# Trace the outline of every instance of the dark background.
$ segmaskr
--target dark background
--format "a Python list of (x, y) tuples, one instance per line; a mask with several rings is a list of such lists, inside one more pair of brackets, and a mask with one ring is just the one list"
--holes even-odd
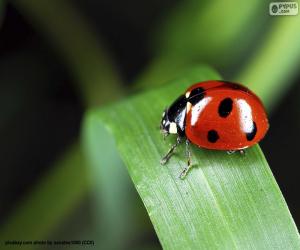
[[(0, 222), (4, 222), (6, 218), (16, 205), (18, 200), (30, 190), (51, 165), (79, 135), (80, 125), (84, 110), (84, 104), (75, 89), (73, 80), (53, 47), (42, 34), (32, 27), (30, 23), (13, 5), (8, 3), (5, 8), (2, 26), (0, 30), (0, 152), (1, 171)], [(136, 76), (147, 64), (151, 57), (148, 41), (151, 28), (162, 14), (174, 5), (178, 1), (93, 1), (74, 1), (89, 22), (105, 42), (119, 69), (126, 85), (130, 86)], [(264, 140), (260, 143), (272, 170), (298, 227), (300, 223), (299, 179), (299, 138), (300, 115), (299, 110), (300, 84), (300, 75), (298, 75), (291, 89), (275, 108), (270, 118), (270, 131)]]

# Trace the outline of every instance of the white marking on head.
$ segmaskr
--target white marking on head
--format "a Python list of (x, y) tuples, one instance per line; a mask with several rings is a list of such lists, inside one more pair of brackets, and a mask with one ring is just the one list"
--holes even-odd
[(251, 133), (253, 130), (253, 124), (252, 111), (250, 106), (245, 100), (239, 99), (237, 102), (240, 115), (240, 118), (242, 122), (241, 124), (241, 128), (244, 133)]
[(163, 118), (165, 115), (165, 110), (162, 115)]
[(164, 120), (163, 119), (162, 124), (165, 125), (166, 121)]
[(185, 93), (185, 97), (188, 98), (189, 97), (191, 92), (189, 91)]
[(207, 97), (203, 99), (194, 106), (193, 105), (192, 110), (191, 125), (193, 126), (195, 125), (199, 118), (201, 113), (206, 106), (211, 100), (213, 98), (209, 97)]
[(171, 122), (170, 125), (169, 129), (169, 133), (173, 134), (177, 134), (177, 126), (175, 122)]

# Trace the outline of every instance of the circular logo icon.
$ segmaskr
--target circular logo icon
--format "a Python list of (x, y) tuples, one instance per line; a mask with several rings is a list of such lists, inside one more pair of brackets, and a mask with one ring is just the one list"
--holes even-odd
[(273, 13), (277, 13), (278, 12), (278, 8), (277, 5), (273, 5), (272, 7), (272, 11)]

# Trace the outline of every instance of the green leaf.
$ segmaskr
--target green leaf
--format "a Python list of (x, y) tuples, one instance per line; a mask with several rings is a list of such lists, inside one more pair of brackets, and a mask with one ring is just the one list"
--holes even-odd
[(28, 0), (24, 1), (20, 0), (11, 1), (24, 17), (31, 23), (33, 27), (47, 38), (56, 51), (61, 57), (74, 81), (77, 85), (78, 91), (81, 95), (84, 103), (87, 107), (99, 105), (117, 99), (125, 92), (117, 69), (103, 41), (98, 38), (96, 33), (72, 2), (67, 0), (58, 0), (44, 1)]
[[(293, 249), (300, 248), (299, 236), (295, 225), (280, 190), (258, 145), (248, 149), (244, 157), (238, 154), (228, 155), (224, 152), (200, 149), (192, 146), (192, 157), (193, 167), (184, 180), (177, 178), (187, 163), (184, 154), (184, 146), (179, 147), (177, 152), (165, 167), (160, 165), (160, 159), (174, 142), (175, 138), (169, 138), (164, 142), (158, 128), (163, 109), (193, 82), (196, 74), (198, 81), (220, 78), (214, 71), (202, 75), (202, 68), (196, 68), (183, 78), (178, 79), (163, 87), (138, 95), (116, 104), (103, 109), (93, 110), (88, 113), (85, 122), (84, 131), (90, 135), (85, 138), (88, 146), (92, 134), (96, 135), (92, 140), (100, 140), (108, 135), (114, 138), (117, 149), (127, 168), (134, 184), (143, 201), (162, 245), (166, 249)], [(104, 156), (112, 149), (107, 145), (97, 149), (99, 153)], [(110, 164), (102, 164), (103, 170), (109, 168)]]
[[(73, 207), (77, 205), (91, 185), (85, 174), (86, 170), (84, 166), (84, 157), (77, 145), (73, 145), (49, 172), (48, 175), (42, 176), (37, 184), (37, 188), (33, 190), (30, 194), (24, 196), (19, 202), (14, 212), (7, 219), (0, 229), (0, 239), (3, 244), (8, 240), (40, 240), (45, 239), (50, 231), (63, 219), (65, 215), (71, 213)], [(34, 249), (33, 245), (23, 245), (21, 249)]]
[[(98, 129), (98, 124), (95, 123), (91, 125), (89, 130), (85, 131), (84, 136), (88, 142), (84, 145), (86, 158), (88, 161), (88, 170), (94, 187), (92, 191), (92, 199), (93, 203), (92, 210), (92, 215), (95, 226), (95, 236), (98, 240), (97, 249), (122, 249), (122, 246), (130, 244), (131, 240), (137, 237), (138, 233), (145, 232), (144, 224), (141, 226), (141, 218), (137, 214), (136, 206), (142, 207), (140, 203), (137, 204), (137, 195), (130, 182), (128, 174), (120, 157), (116, 154), (116, 150), (113, 138), (108, 134), (103, 134)], [(99, 154), (99, 148), (105, 148), (105, 154)], [(145, 211), (140, 210), (144, 212), (143, 217), (147, 218)], [(122, 207), (122, 213), (119, 212)], [(106, 166), (106, 169), (101, 167)]]
[[(58, 227), (73, 210), (78, 208), (79, 202), (87, 202), (83, 199), (93, 190), (93, 202), (98, 204), (101, 198), (101, 206), (95, 206), (97, 211), (92, 214), (94, 221), (107, 221), (113, 224), (106, 227), (105, 236), (97, 237), (102, 246), (106, 243), (103, 238), (108, 235), (117, 235), (120, 231), (119, 238), (134, 234), (133, 230), (144, 233), (140, 228), (132, 226), (126, 235), (119, 229), (122, 222), (123, 217), (130, 218), (129, 214), (134, 214), (132, 207), (138, 206), (133, 202), (125, 217), (125, 212), (120, 217), (114, 216), (107, 218), (99, 218), (103, 213), (109, 211), (113, 215), (115, 204), (111, 200), (111, 187), (102, 183), (101, 189), (98, 188), (98, 180), (89, 180), (90, 168), (83, 156), (81, 146), (77, 140), (53, 165), (50, 171), (44, 174), (20, 202), (11, 212), (7, 220), (0, 228), (0, 238), (5, 240), (12, 239), (45, 239)], [(14, 7), (42, 34), (47, 37), (51, 44), (62, 59), (77, 84), (85, 106), (89, 107), (113, 101), (123, 95), (124, 91), (119, 73), (102, 40), (97, 37), (87, 21), (70, 1), (63, 0), (43, 1), (37, 1), (31, 0), (25, 1), (13, 0)], [(118, 176), (114, 175), (115, 181), (119, 184), (113, 186), (123, 192), (117, 197), (117, 206), (126, 207), (127, 201), (121, 204), (122, 200), (118, 198), (131, 196), (135, 197), (136, 193), (131, 192), (129, 178), (120, 171)], [(49, 199), (58, 201), (49, 204)], [(29, 245), (25, 249), (31, 249), (34, 247)], [(96, 233), (99, 228), (92, 228)], [(98, 195), (106, 192), (105, 196)], [(0, 1), (0, 13), (2, 2)], [(82, 231), (82, 225), (78, 225)], [(32, 219), (39, 218), (39, 220)]]
[(156, 53), (167, 58), (174, 57), (181, 60), (189, 61), (194, 60), (200, 60), (220, 67), (228, 67), (228, 65), (233, 65), (241, 60), (247, 51), (253, 47), (253, 39), (257, 38), (258, 34), (265, 31), (264, 27), (269, 16), (267, 12), (268, 8), (268, 3), (264, 1), (256, 0), (251, 1), (251, 4), (245, 4), (241, 1), (236, 0), (228, 1), (224, 0), (212, 1), (199, 1), (190, 0), (181, 2), (160, 21), (158, 25), (157, 35), (153, 35), (155, 41), (151, 43)]
[(150, 44), (155, 55), (146, 68), (138, 77), (135, 82), (134, 86), (137, 90), (149, 86), (160, 85), (173, 78), (179, 72), (188, 68), (197, 61), (211, 65), (220, 69), (229, 76), (236, 72), (244, 62), (248, 54), (253, 55), (253, 49), (259, 45), (267, 30), (266, 25), (272, 21), (269, 15), (266, 15), (268, 8), (268, 3), (263, 1), (255, 0), (249, 5), (237, 0), (229, 1), (224, 0), (212, 1), (202, 1), (189, 0), (179, 2), (175, 7), (168, 11), (157, 24), (156, 32), (152, 33)]
[(240, 81), (246, 84), (261, 97), (269, 110), (273, 109), (275, 105), (279, 103), (280, 98), (284, 97), (294, 82), (294, 78), (299, 74), (300, 56), (300, 15), (294, 16), (279, 18), (274, 21), (273, 25), (263, 41), (253, 56), (249, 58), (244, 68), (240, 71), (236, 77), (237, 81)]

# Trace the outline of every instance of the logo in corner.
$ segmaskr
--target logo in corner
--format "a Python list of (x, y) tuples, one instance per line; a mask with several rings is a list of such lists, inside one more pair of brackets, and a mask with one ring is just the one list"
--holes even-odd
[(298, 3), (296, 2), (271, 2), (269, 5), (269, 14), (272, 16), (293, 16), (298, 15)]

